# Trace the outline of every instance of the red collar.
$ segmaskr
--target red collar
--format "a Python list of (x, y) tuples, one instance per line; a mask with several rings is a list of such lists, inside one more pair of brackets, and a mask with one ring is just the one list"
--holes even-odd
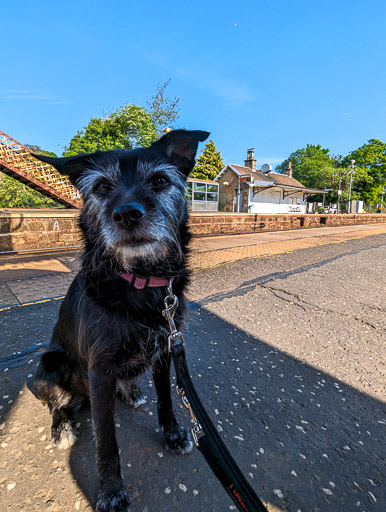
[(130, 273), (121, 273), (118, 275), (133, 285), (136, 289), (140, 290), (146, 287), (165, 287), (169, 285), (169, 281), (173, 282), (174, 277), (170, 278), (164, 278), (155, 276), (151, 276), (147, 278), (143, 278)]

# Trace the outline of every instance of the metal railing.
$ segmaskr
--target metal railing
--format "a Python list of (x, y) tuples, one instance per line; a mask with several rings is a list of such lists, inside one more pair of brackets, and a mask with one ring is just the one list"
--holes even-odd
[(60, 175), (56, 169), (50, 165), (39, 161), (33, 157), (28, 149), (20, 143), (0, 130), (0, 170), (43, 194), (48, 197), (67, 207), (75, 208), (79, 208), (83, 205), (78, 191), (72, 184), (67, 177)]

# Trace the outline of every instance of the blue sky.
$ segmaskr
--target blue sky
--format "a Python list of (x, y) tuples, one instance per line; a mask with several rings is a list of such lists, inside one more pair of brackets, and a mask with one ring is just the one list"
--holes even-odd
[(0, 130), (23, 143), (36, 144), (59, 155), (75, 133), (88, 123), (90, 117), (97, 117), (128, 102), (143, 105), (153, 93), (156, 86), (170, 78), (169, 95), (180, 97), (181, 115), (176, 124), (187, 128), (208, 130), (226, 162), (243, 163), (248, 147), (254, 147), (258, 166), (266, 162), (275, 165), (306, 144), (320, 144), (331, 149), (332, 154), (346, 154), (374, 137), (386, 141), (386, 1), (367, 1), (239, 0), (182, 2), (178, 1), (85, 0), (53, 2), (46, 0), (21, 0), (10, 3), (2, 10), (0, 88)]

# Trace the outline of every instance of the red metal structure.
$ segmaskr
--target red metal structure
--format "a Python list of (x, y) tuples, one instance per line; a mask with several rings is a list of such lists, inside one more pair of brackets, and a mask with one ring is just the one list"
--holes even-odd
[(34, 189), (46, 196), (67, 207), (74, 208), (80, 208), (82, 204), (78, 190), (72, 185), (68, 178), (60, 175), (55, 168), (48, 164), (41, 162), (33, 157), (27, 148), (0, 130), (0, 171), (12, 177)]

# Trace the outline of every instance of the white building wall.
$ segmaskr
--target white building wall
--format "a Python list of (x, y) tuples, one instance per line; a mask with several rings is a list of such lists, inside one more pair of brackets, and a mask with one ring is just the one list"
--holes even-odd
[(303, 194), (300, 192), (292, 195), (283, 199), (283, 189), (271, 189), (257, 193), (253, 198), (253, 191), (251, 188), (250, 192), (248, 210), (251, 213), (264, 213), (268, 214), (283, 213), (302, 213), (306, 214), (306, 201), (303, 200)]

